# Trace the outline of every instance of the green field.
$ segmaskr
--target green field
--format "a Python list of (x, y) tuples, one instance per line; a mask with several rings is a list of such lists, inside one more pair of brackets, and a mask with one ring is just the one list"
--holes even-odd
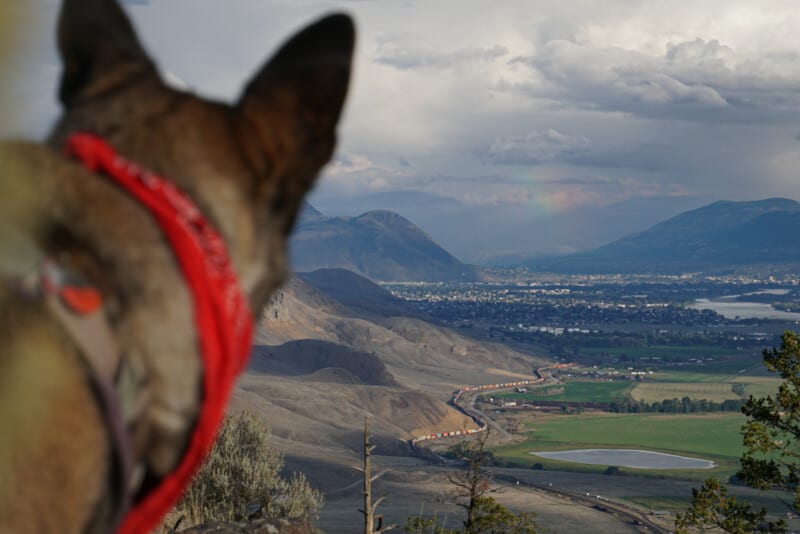
[(655, 345), (644, 347), (592, 347), (580, 348), (580, 354), (589, 355), (612, 355), (617, 356), (626, 355), (633, 358), (640, 358), (655, 357), (667, 360), (679, 358), (684, 359), (691, 357), (713, 357), (739, 354), (738, 350), (709, 345), (689, 346), (677, 346)]
[[(494, 396), (512, 400), (529, 400), (534, 401), (539, 400), (573, 402), (609, 402), (618, 396), (627, 394), (631, 386), (630, 381), (571, 381), (563, 384), (564, 393), (545, 395), (536, 395), (532, 393), (517, 393), (513, 392), (501, 393)], [(554, 389), (551, 385), (546, 389)]]
[[(765, 377), (743, 376), (727, 377), (719, 377), (719, 381), (690, 382), (686, 381), (672, 382), (644, 382), (636, 384), (630, 392), (631, 397), (636, 400), (643, 399), (647, 402), (653, 402), (676, 398), (680, 399), (686, 396), (696, 400), (703, 399), (719, 402), (729, 399), (747, 398), (751, 395), (758, 397), (762, 397), (776, 394), (781, 379)], [(740, 396), (733, 389), (734, 384), (742, 384), (744, 388), (744, 394)]]
[[(553, 469), (591, 471), (604, 471), (604, 466), (592, 466), (548, 460), (530, 455), (531, 450), (563, 450), (575, 448), (640, 448), (713, 460), (719, 465), (711, 470), (681, 471), (653, 471), (649, 473), (667, 476), (702, 478), (711, 473), (721, 476), (732, 474), (738, 469), (738, 459), (743, 451), (740, 432), (745, 417), (739, 414), (673, 415), (638, 414), (591, 414), (578, 416), (542, 416), (527, 424), (530, 430), (527, 440), (523, 443), (497, 448), (494, 452), (497, 457), (524, 465), (539, 463)], [(640, 473), (648, 473), (642, 470), (631, 470)]]
[(776, 394), (782, 379), (776, 378), (774, 374), (770, 377), (750, 376), (742, 376), (736, 377), (730, 380), (731, 383), (741, 383), (745, 385), (745, 396), (753, 395), (755, 397), (764, 397)]
[(651, 403), (675, 398), (680, 399), (686, 396), (696, 400), (705, 399), (710, 401), (721, 402), (731, 399), (737, 399), (741, 397), (732, 391), (733, 384), (726, 382), (719, 383), (705, 382), (698, 383), (680, 382), (676, 383), (662, 382), (643, 382), (634, 386), (630, 393), (632, 398), (637, 401), (642, 400)]
[(742, 359), (715, 361), (698, 364), (688, 364), (661, 368), (653, 375), (653, 379), (662, 381), (675, 382), (722, 382), (737, 377), (756, 377), (775, 376), (766, 370), (760, 359)]

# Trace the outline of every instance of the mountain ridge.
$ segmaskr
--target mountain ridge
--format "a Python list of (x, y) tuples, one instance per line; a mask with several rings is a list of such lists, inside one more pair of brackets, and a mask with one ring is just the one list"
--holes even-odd
[(718, 201), (696, 209), (687, 211), (656, 224), (641, 232), (633, 233), (590, 251), (556, 257), (529, 260), (525, 265), (536, 270), (571, 273), (645, 272), (660, 273), (671, 273), (695, 271), (717, 271), (767, 263), (791, 263), (800, 260), (800, 202), (784, 198), (769, 198), (755, 201)]
[(293, 269), (299, 272), (308, 272), (328, 268), (340, 268), (350, 270), (375, 281), (474, 281), (479, 279), (478, 269), (460, 261), (434, 241), (427, 233), (399, 214), (388, 210), (371, 210), (354, 217), (326, 217), (308, 204), (290, 240), (290, 257)]

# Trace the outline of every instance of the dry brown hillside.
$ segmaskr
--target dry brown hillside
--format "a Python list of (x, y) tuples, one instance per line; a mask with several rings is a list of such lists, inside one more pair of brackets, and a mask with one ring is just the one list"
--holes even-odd
[(297, 339), (317, 339), (337, 344), (361, 353), (374, 354), (384, 363), (391, 374), (403, 385), (429, 394), (446, 402), (454, 389), (465, 384), (495, 383), (499, 376), (529, 376), (533, 368), (545, 361), (515, 351), (503, 345), (482, 342), (463, 336), (452, 330), (412, 317), (386, 317), (377, 313), (354, 315), (351, 309), (324, 295), (298, 278), (294, 278), (273, 297), (272, 304), (265, 310), (256, 339), (256, 345), (280, 345)]
[(383, 290), (361, 280), (350, 288), (336, 287), (348, 294), (347, 300), (357, 302), (360, 291), (370, 303), (369, 309), (345, 305), (294, 277), (275, 296), (263, 314), (249, 371), (240, 381), (234, 403), (261, 413), (270, 425), (277, 444), (287, 453), (289, 461), (302, 469), (304, 464), (316, 466), (308, 473), (312, 481), (329, 490), (352, 479), (346, 472), (359, 453), (364, 415), (370, 416), (372, 432), (382, 451), (397, 454), (409, 453), (403, 440), (435, 431), (453, 430), (475, 426), (471, 420), (447, 404), (452, 392), (461, 385), (499, 382), (501, 376), (528, 376), (539, 361), (500, 345), (492, 345), (466, 338), (446, 328), (415, 318), (391, 316), (402, 311), (402, 304), (374, 293)]

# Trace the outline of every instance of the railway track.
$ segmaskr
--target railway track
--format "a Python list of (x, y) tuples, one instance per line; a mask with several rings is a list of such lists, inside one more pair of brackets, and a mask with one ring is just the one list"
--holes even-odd
[(476, 386), (464, 386), (454, 392), (449, 404), (469, 417), (475, 422), (478, 428), (449, 430), (416, 437), (410, 440), (409, 443), (412, 449), (424, 442), (457, 436), (470, 435), (486, 431), (489, 425), (493, 426), (503, 435), (508, 433), (494, 423), (487, 415), (473, 407), (472, 402), (467, 401), (468, 394), (476, 392), (484, 392), (495, 391), (517, 387), (526, 386), (542, 385), (550, 379), (549, 371), (572, 366), (575, 364), (556, 364), (534, 370), (535, 378), (531, 379), (512, 382), (491, 384)]
[[(542, 385), (551, 379), (549, 371), (553, 369), (567, 367), (574, 364), (559, 364), (535, 370), (535, 379), (514, 382), (474, 386), (466, 386), (454, 392), (450, 402), (452, 406), (471, 418), (476, 424), (478, 428), (439, 432), (415, 438), (409, 441), (411, 448), (415, 451), (425, 443), (435, 440), (484, 432), (491, 426), (506, 434), (505, 430), (499, 428), (490, 417), (475, 408), (468, 393), (494, 391), (532, 385)], [(602, 512), (609, 513), (636, 527), (643, 533), (668, 534), (673, 531), (653, 521), (647, 513), (634, 507), (596, 495), (587, 494), (535, 484), (509, 474), (495, 473), (495, 479), (532, 488), (559, 496)]]
[(563, 497), (599, 511), (614, 515), (623, 521), (635, 526), (640, 527), (640, 531), (644, 533), (669, 534), (673, 531), (653, 521), (648, 513), (632, 506), (597, 495), (586, 494), (532, 483), (508, 473), (500, 473), (494, 472), (494, 480), (501, 480), (509, 483), (532, 488)]

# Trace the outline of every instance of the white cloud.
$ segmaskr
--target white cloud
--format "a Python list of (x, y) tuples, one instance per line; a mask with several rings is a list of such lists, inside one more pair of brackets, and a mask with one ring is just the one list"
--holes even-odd
[(352, 193), (364, 194), (368, 192), (385, 191), (398, 186), (398, 181), (402, 181), (409, 174), (393, 166), (380, 164), (361, 154), (338, 154), (329, 165), (325, 168), (321, 179), (323, 187), (331, 191), (336, 191), (338, 195)]
[(491, 62), (508, 54), (509, 50), (505, 46), (496, 45), (486, 48), (468, 47), (450, 51), (444, 51), (428, 47), (422, 47), (418, 45), (407, 46), (397, 43), (381, 43), (378, 47), (375, 61), (380, 64), (391, 66), (401, 70), (418, 69), (445, 69), (455, 67), (472, 65)]
[(755, 60), (739, 54), (716, 40), (705, 41), (699, 38), (691, 41), (665, 44), (665, 53), (656, 56), (636, 51), (617, 48), (602, 48), (564, 40), (550, 41), (533, 56), (515, 59), (514, 62), (526, 64), (548, 83), (542, 84), (521, 83), (513, 86), (526, 92), (531, 96), (548, 98), (603, 110), (628, 112), (648, 116), (717, 122), (770, 122), (800, 118), (800, 63), (795, 56), (779, 56)]

